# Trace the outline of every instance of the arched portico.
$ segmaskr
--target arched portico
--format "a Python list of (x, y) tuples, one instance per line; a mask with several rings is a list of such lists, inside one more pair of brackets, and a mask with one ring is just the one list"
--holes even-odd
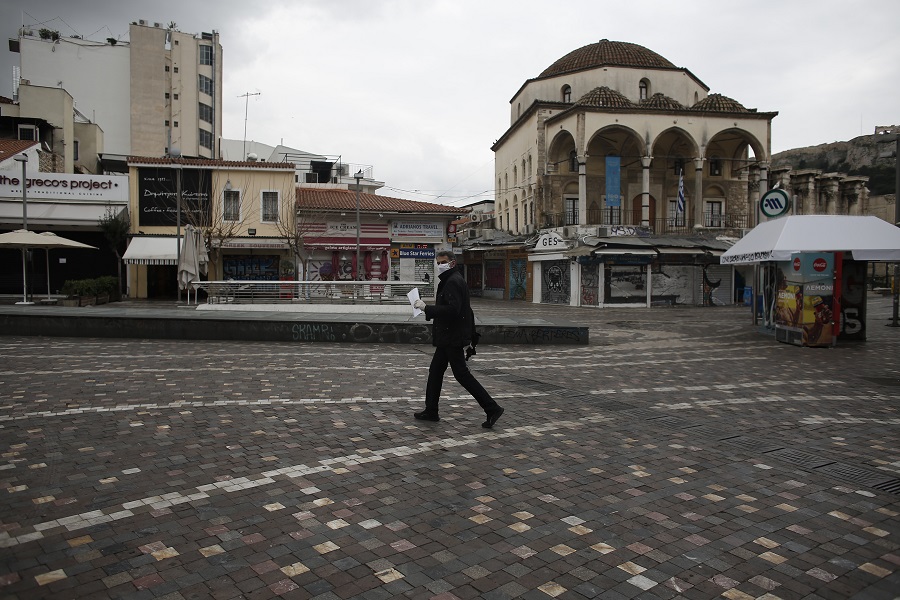
[[(652, 142), (652, 177), (663, 191), (662, 201), (665, 205), (657, 207), (657, 213), (664, 212), (662, 222), (653, 223), (655, 231), (688, 231), (702, 222), (702, 173), (703, 157), (701, 147), (690, 133), (680, 127), (671, 127), (660, 132)], [(683, 193), (684, 199), (683, 206), (679, 201), (679, 190)]]

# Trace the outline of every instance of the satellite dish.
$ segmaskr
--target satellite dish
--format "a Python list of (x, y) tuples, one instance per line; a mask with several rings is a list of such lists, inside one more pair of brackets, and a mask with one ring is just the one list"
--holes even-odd
[(180, 148), (178, 147), (171, 147), (169, 150), (169, 156), (172, 157), (181, 157), (182, 153)]
[(248, 153), (247, 158), (248, 161), (253, 162), (257, 160), (259, 156), (255, 153), (250, 152), (252, 153)]

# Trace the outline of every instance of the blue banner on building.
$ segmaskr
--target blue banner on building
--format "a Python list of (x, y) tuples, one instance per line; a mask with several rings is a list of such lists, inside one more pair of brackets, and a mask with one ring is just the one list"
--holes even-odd
[(606, 207), (621, 207), (621, 199), (620, 168), (621, 158), (617, 156), (606, 156)]

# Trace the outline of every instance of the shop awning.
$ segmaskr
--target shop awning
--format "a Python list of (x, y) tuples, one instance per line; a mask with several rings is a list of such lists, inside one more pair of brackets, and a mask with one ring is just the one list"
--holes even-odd
[[(105, 216), (110, 205), (106, 204), (71, 204), (40, 202), (29, 201), (27, 207), (29, 228), (38, 228), (50, 226), (65, 227), (82, 227), (98, 229), (98, 221)], [(0, 202), (0, 223), (21, 225), (23, 218), (22, 202)], [(116, 215), (126, 209), (125, 205), (112, 205)]]
[(601, 248), (592, 250), (591, 254), (596, 256), (605, 255), (639, 255), (654, 256), (657, 254), (656, 250), (650, 249), (620, 248)]
[(177, 265), (178, 241), (176, 237), (133, 237), (123, 257), (124, 263), (135, 265)]

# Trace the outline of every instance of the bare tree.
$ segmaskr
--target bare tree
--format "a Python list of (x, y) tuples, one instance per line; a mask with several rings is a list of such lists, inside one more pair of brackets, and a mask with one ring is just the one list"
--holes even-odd
[(251, 211), (246, 208), (247, 198), (253, 198), (249, 194), (250, 190), (245, 190), (240, 193), (239, 199), (242, 209), (238, 211), (238, 219), (225, 219), (234, 215), (226, 215), (223, 204), (212, 199), (208, 211), (198, 208), (182, 211), (185, 224), (189, 224), (199, 231), (208, 251), (210, 266), (214, 269), (218, 267), (221, 256), (221, 249), (228, 241), (240, 236), (246, 231), (246, 227)]
[(98, 226), (104, 235), (117, 259), (118, 277), (118, 287), (120, 296), (122, 292), (122, 254), (120, 251), (124, 245), (130, 228), (130, 221), (127, 216), (125, 211), (120, 211), (108, 205), (104, 214), (98, 221)]
[(309, 262), (312, 253), (308, 246), (310, 241), (323, 235), (321, 226), (325, 221), (325, 215), (322, 211), (300, 207), (296, 201), (296, 193), (292, 192), (291, 201), (283, 201), (280, 206), (280, 213), (276, 226), (278, 230), (278, 237), (288, 246), (296, 264), (301, 265), (301, 268), (295, 269), (296, 280), (305, 280), (308, 276)]

